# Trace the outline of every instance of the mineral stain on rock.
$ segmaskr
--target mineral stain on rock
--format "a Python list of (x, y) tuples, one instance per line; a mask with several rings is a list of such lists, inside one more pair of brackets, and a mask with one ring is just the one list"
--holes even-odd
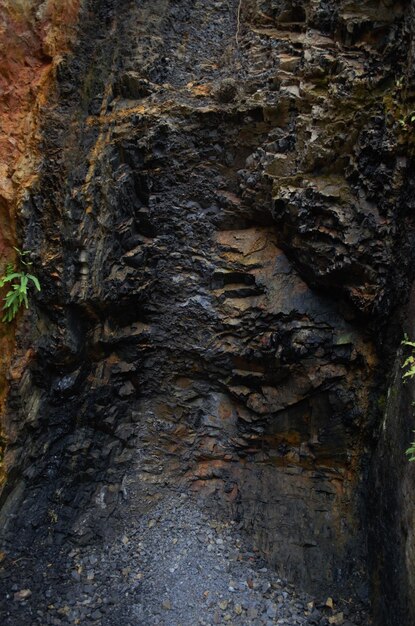
[[(3, 273), (7, 261), (14, 262), (16, 254), (13, 246), (17, 244), (17, 214), (28, 190), (36, 184), (41, 149), (39, 145), (42, 110), (47, 99), (53, 99), (54, 74), (62, 56), (68, 49), (74, 36), (80, 0), (67, 0), (64, 7), (51, 0), (43, 2), (39, 0), (4, 0), (0, 7), (0, 200), (0, 250)], [(0, 405), (4, 414), (8, 387), (7, 380), (15, 347), (14, 327), (2, 324), (0, 330)], [(5, 479), (1, 462), (4, 440), (8, 435), (0, 422), (0, 483)]]
[[(5, 545), (0, 567), (4, 624), (196, 624), (316, 624), (371, 625), (410, 626), (414, 609), (411, 602), (410, 557), (387, 568), (385, 542), (400, 536), (398, 526), (384, 527), (376, 512), (376, 495), (385, 484), (381, 510), (388, 510), (396, 483), (382, 475), (381, 394), (385, 394), (413, 277), (413, 153), (397, 115), (403, 105), (396, 93), (396, 81), (406, 80), (406, 106), (411, 107), (413, 19), (409, 3), (270, 0), (135, 0), (87, 0), (70, 10), (79, 20), (72, 46), (57, 62), (53, 96), (42, 102), (36, 147), (42, 167), (19, 204), (18, 227), (24, 247), (33, 251), (36, 270), (43, 287), (35, 306), (20, 323), (3, 426), (8, 442), (3, 463), (8, 475), (1, 497), (0, 526)], [(28, 24), (38, 24), (47, 3), (29, 5)], [(397, 463), (403, 440), (396, 443), (391, 463)]]

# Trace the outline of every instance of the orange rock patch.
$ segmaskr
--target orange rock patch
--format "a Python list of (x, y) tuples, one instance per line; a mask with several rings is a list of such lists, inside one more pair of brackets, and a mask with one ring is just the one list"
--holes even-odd
[[(41, 110), (53, 92), (55, 68), (69, 48), (75, 36), (75, 29), (81, 0), (67, 0), (63, 2), (56, 0), (22, 0), (18, 3), (13, 0), (3, 0), (0, 6), (0, 272), (4, 269), (6, 262), (14, 258), (13, 245), (16, 245), (16, 213), (29, 188), (34, 184), (40, 159), (37, 146), (40, 138), (40, 124)], [(0, 324), (0, 412), (4, 409), (7, 390), (6, 374), (9, 369), (14, 347), (14, 325)], [(0, 417), (0, 451), (1, 447), (1, 421)]]

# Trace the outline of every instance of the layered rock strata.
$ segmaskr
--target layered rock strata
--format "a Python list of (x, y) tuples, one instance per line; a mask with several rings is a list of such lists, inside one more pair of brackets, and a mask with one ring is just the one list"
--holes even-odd
[[(0, 201), (0, 235), (1, 273), (5, 270), (7, 262), (14, 262), (16, 255), (14, 247), (18, 243), (17, 226), (17, 217), (19, 209), (36, 183), (40, 164), (39, 144), (41, 133), (41, 116), (47, 100), (52, 100), (56, 68), (74, 38), (80, 0), (69, 0), (62, 5), (51, 0), (26, 0), (19, 2), (12, 0), (4, 0), (0, 7)], [(3, 413), (8, 391), (7, 381), (14, 349), (14, 326), (1, 324), (0, 333), (1, 356), (0, 361), (0, 405)], [(7, 433), (2, 432), (2, 425), (0, 421), (0, 483), (3, 479), (2, 452)]]
[[(36, 252), (34, 260), (44, 288), (19, 337), (21, 357), (16, 363), (5, 424), (10, 442), (5, 459), (11, 477), (4, 490), (2, 523), (9, 541), (21, 544), (76, 541), (84, 545), (108, 536), (136, 498), (148, 507), (168, 485), (193, 489), (211, 506), (234, 515), (281, 574), (312, 591), (358, 592), (367, 599), (366, 545), (368, 509), (366, 476), (390, 357), (399, 339), (398, 304), (407, 298), (413, 272), (413, 186), (410, 114), (412, 61), (407, 50), (412, 25), (408, 3), (352, 2), (172, 1), (102, 2), (84, 6), (77, 46), (57, 67), (58, 100), (44, 111), (41, 149), (44, 161), (39, 186), (24, 203), (20, 217), (25, 247)], [(383, 610), (380, 618), (393, 625), (393, 617)]]

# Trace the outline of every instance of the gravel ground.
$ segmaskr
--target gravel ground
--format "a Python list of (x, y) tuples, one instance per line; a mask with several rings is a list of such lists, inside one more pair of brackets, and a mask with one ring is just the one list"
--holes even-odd
[[(230, 626), (314, 625), (323, 626), (334, 624), (348, 626), (368, 624), (363, 615), (345, 602), (339, 604), (330, 597), (316, 600), (297, 590), (268, 569), (256, 551), (250, 549), (234, 521), (214, 519), (201, 509), (193, 498), (185, 494), (169, 494), (144, 515), (131, 518), (111, 544), (75, 548), (64, 556), (58, 567), (37, 560), (38, 570), (30, 573), (23, 562), (14, 561), (14, 575), (2, 580), (10, 585), (4, 595), (4, 625), (25, 626), (37, 624), (99, 624), (103, 626), (184, 626), (226, 624)], [(52, 568), (51, 573), (42, 570)]]

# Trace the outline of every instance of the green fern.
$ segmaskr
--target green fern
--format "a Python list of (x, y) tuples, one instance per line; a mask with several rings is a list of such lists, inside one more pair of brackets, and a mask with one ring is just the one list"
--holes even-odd
[[(415, 442), (412, 442), (410, 446), (406, 451), (406, 456), (407, 454), (409, 458), (408, 460), (413, 462), (414, 460), (415, 462)], [(415, 432), (414, 430), (413, 432)]]
[(5, 274), (0, 277), (0, 288), (3, 288), (7, 283), (10, 288), (3, 299), (4, 304), (3, 309), (4, 313), (1, 321), (10, 323), (16, 316), (22, 305), (27, 309), (29, 305), (28, 296), (28, 289), (32, 284), (38, 292), (41, 288), (38, 278), (26, 270), (33, 264), (25, 258), (31, 251), (22, 251), (17, 248), (14, 248), (18, 254), (21, 271), (17, 270), (14, 265), (9, 263), (6, 267)]

